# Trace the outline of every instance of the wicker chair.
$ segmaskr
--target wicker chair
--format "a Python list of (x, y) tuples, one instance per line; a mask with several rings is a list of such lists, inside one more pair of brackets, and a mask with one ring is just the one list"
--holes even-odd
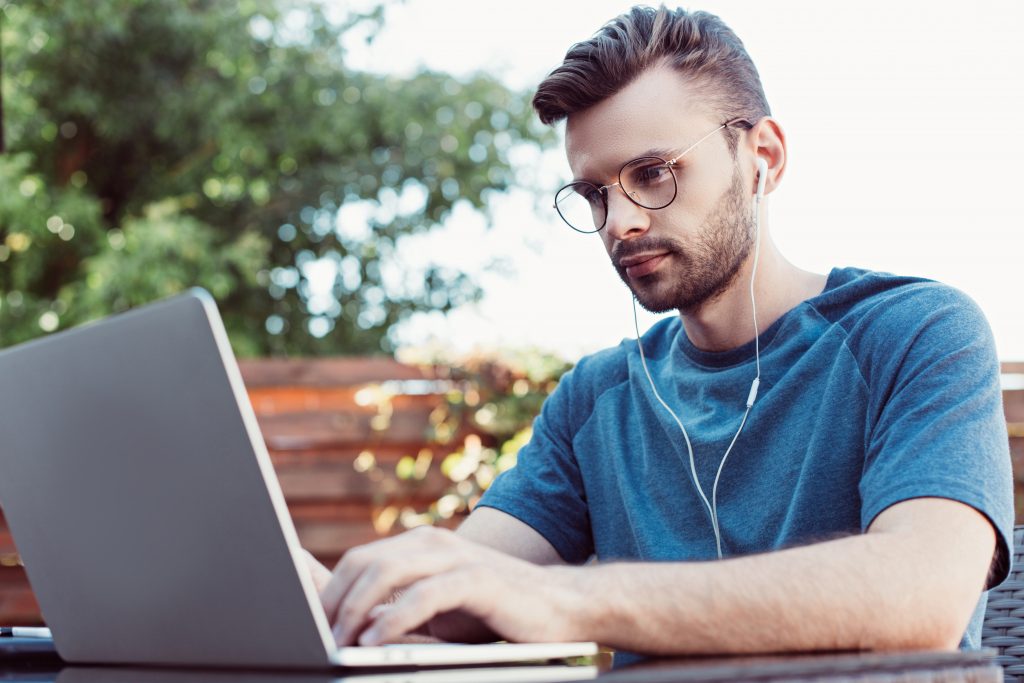
[(1017, 526), (1014, 531), (1013, 563), (1010, 574), (1006, 581), (990, 592), (982, 632), (982, 645), (998, 650), (997, 662), (1004, 667), (1005, 681), (1024, 681), (1024, 526)]

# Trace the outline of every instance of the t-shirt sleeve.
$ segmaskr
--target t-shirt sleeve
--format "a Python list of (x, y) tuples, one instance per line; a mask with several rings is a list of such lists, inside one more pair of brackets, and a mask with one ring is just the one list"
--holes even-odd
[(918, 497), (941, 497), (965, 503), (987, 516), (996, 531), (997, 546), (990, 574), (990, 588), (1006, 578), (1010, 565), (1014, 517), (1012, 478), (1005, 418), (1003, 413), (998, 359), (989, 326), (973, 301), (956, 290), (936, 285), (909, 293), (903, 301), (892, 302), (880, 316), (868, 346), (872, 348), (865, 369), (870, 395), (865, 467), (860, 486), (862, 502), (862, 527), (865, 531), (879, 513), (899, 502)]
[(566, 562), (574, 564), (582, 563), (593, 554), (593, 542), (585, 492), (572, 444), (573, 398), (576, 370), (564, 375), (552, 395), (545, 401), (540, 414), (534, 421), (531, 440), (518, 453), (516, 466), (498, 476), (477, 505), (498, 509), (526, 523), (547, 539)]

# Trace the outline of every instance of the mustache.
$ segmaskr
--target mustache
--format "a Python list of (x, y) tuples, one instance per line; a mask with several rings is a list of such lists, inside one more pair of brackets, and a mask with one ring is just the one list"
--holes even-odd
[(683, 254), (683, 250), (679, 244), (673, 240), (662, 237), (649, 237), (636, 240), (631, 240), (627, 242), (618, 242), (613, 246), (610, 256), (612, 263), (616, 268), (621, 269), (621, 260), (641, 254), (653, 252), (665, 252), (677, 254)]

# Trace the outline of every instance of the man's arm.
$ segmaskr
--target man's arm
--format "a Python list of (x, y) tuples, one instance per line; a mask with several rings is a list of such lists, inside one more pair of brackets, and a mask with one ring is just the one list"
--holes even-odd
[(830, 649), (956, 649), (983, 588), (995, 547), (995, 532), (986, 518), (971, 508), (946, 499), (915, 499), (892, 506), (877, 517), (868, 533), (802, 547), (719, 562), (633, 566), (619, 564), (596, 568), (587, 581), (587, 590), (603, 596), (582, 619), (598, 627), (586, 636), (627, 649), (656, 653), (713, 652), (740, 653)]
[(458, 528), (456, 533), (467, 540), (490, 547), (517, 558), (541, 565), (566, 564), (546, 538), (530, 526), (511, 515), (494, 508), (478, 506)]
[[(496, 633), (511, 640), (595, 640), (614, 647), (648, 653), (753, 652), (840, 649), (956, 648), (984, 584), (995, 546), (994, 531), (986, 518), (971, 508), (949, 500), (928, 498), (903, 501), (880, 514), (866, 534), (781, 551), (715, 562), (610, 564), (586, 567), (537, 566), (440, 530), (426, 530), (370, 545), (347, 566), (343, 559), (325, 593), (336, 606), (327, 612), (339, 625), (339, 642), (371, 644), (393, 640), (442, 613), (458, 609), (471, 614)], [(386, 608), (372, 608), (394, 588), (409, 586), (400, 599)]]

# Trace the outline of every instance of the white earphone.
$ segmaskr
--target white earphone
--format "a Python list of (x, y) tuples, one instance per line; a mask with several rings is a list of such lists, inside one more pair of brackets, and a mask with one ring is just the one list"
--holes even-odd
[(696, 472), (694, 452), (687, 432), (681, 420), (662, 398), (658, 392), (647, 366), (639, 331), (635, 295), (632, 299), (634, 322), (642, 365), (655, 397), (675, 421), (684, 437), (689, 457), (689, 464), (694, 484), (701, 499), (710, 514), (712, 526), (716, 541), (717, 558), (722, 559), (722, 542), (717, 511), (717, 488), (726, 460), (742, 431), (758, 393), (761, 374), (759, 352), (759, 335), (754, 288), (754, 282), (759, 261), (760, 243), (760, 203), (763, 198), (768, 174), (768, 163), (763, 157), (757, 157), (758, 178), (754, 201), (755, 251), (750, 280), (750, 292), (754, 330), (756, 375), (752, 382), (741, 423), (720, 462), (713, 485), (710, 503), (701, 486)]
[(756, 193), (756, 199), (758, 202), (763, 198), (768, 174), (768, 162), (761, 156), (757, 157), (758, 177), (758, 181)]

